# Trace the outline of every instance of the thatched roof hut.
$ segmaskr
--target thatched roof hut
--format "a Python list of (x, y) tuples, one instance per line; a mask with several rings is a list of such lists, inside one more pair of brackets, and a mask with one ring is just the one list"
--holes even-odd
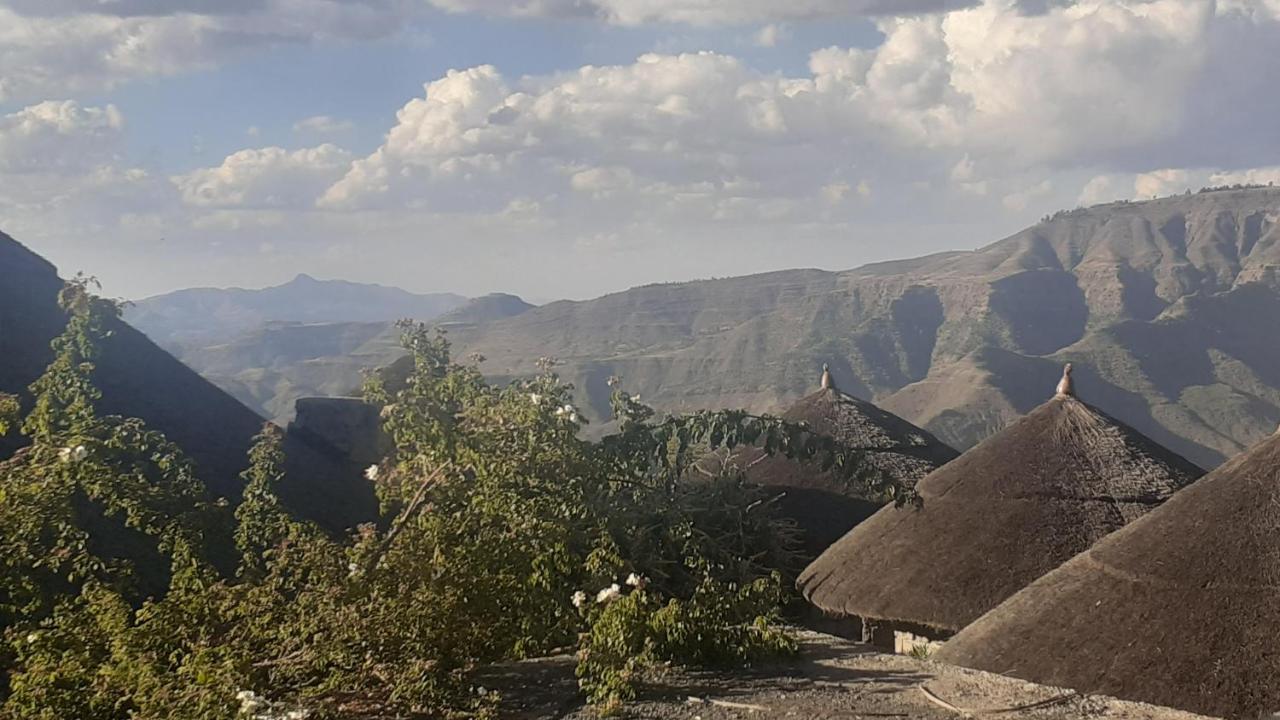
[(1031, 584), (951, 639), (937, 656), (944, 661), (1054, 685), (1149, 702), (1216, 716), (1254, 718), (1280, 710), (1280, 469), (1280, 438), (1277, 434), (1241, 454), (1176, 495), (1163, 506)]
[[(867, 450), (866, 461), (874, 473), (894, 478), (910, 487), (930, 472), (960, 455), (928, 432), (872, 404), (838, 391), (825, 365), (820, 389), (796, 402), (781, 416), (786, 420), (805, 423), (815, 432), (832, 437), (845, 446)], [(780, 455), (769, 456), (754, 446), (737, 453), (730, 461), (744, 470), (748, 481), (785, 490), (779, 502), (782, 513), (793, 518), (804, 533), (805, 547), (811, 559), (859, 523), (884, 506), (885, 498), (869, 497), (859, 485), (851, 484), (815, 467)]]
[(937, 639), (956, 632), (1035, 579), (1151, 509), (1203, 473), (1199, 468), (1107, 415), (1073, 397), (1069, 381), (1064, 390), (1021, 419), (921, 480), (916, 487), (923, 504), (918, 507), (886, 507), (834, 544), (801, 574), (798, 583), (805, 597), (828, 615), (855, 617)]

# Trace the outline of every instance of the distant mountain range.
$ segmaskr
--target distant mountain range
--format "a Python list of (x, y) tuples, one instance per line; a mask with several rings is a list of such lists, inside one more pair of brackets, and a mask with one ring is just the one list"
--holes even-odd
[(822, 362), (830, 363), (838, 386), (925, 428), (955, 448), (968, 448), (1050, 397), (1065, 361), (1075, 362), (1079, 396), (1198, 464), (1209, 468), (1275, 430), (1280, 410), (1280, 189), (1255, 188), (1207, 192), (1138, 203), (1121, 202), (1066, 212), (981, 249), (871, 265), (843, 272), (792, 270), (737, 278), (641, 287), (584, 302), (554, 302), (505, 319), (452, 330), (458, 358), (476, 351), (487, 358), (482, 369), (499, 378), (531, 373), (542, 355), (560, 358), (562, 374), (578, 386), (579, 400), (596, 420), (606, 416), (611, 374), (661, 409), (725, 408), (778, 409), (814, 389)]
[[(113, 321), (95, 364), (94, 381), (103, 394), (98, 406), (99, 412), (140, 418), (181, 446), (196, 464), (200, 476), (216, 495), (237, 500), (243, 483), (238, 474), (248, 465), (248, 450), (263, 425), (262, 418), (177, 360), (127, 323)], [(28, 406), (32, 400), (27, 389), (54, 357), (49, 342), (65, 328), (66, 316), (56, 304), (63, 283), (53, 266), (8, 236), (0, 232), (0, 392), (18, 394)], [(374, 518), (377, 505), (371, 486), (362, 477), (363, 466), (317, 435), (289, 432), (285, 440), (287, 475), (280, 492), (293, 509), (336, 530)], [(0, 439), (0, 461), (25, 442), (25, 438), (13, 431)]]
[(125, 319), (158, 343), (172, 349), (190, 345), (207, 345), (229, 340), (247, 332), (254, 332), (267, 322), (335, 323), (388, 321), (403, 318), (430, 320), (467, 304), (468, 298), (450, 293), (415, 294), (398, 288), (336, 280), (319, 280), (301, 273), (287, 284), (260, 289), (231, 289), (199, 288), (182, 290), (137, 301), (126, 310)]
[[(598, 432), (608, 413), (608, 378), (613, 374), (662, 410), (731, 407), (776, 411), (815, 389), (821, 364), (830, 362), (838, 387), (883, 406), (960, 449), (972, 446), (1048, 398), (1066, 361), (1075, 362), (1079, 396), (1200, 465), (1210, 467), (1275, 430), (1280, 411), (1280, 189), (1254, 188), (1206, 192), (1138, 203), (1121, 202), (1066, 212), (978, 250), (946, 253), (838, 272), (798, 269), (736, 278), (644, 286), (584, 302), (560, 301), (537, 307), (507, 299), (477, 301), (436, 319), (448, 329), (459, 360), (479, 352), (486, 373), (498, 379), (533, 373), (538, 357), (556, 357)], [(402, 354), (386, 324), (268, 324), (227, 343), (185, 350), (183, 360), (267, 416), (286, 416), (298, 395), (346, 392), (360, 382), (360, 368), (384, 364)]]
[[(464, 301), (446, 312), (436, 314), (400, 312), (391, 304), (344, 308), (348, 316), (375, 317), (378, 322), (301, 322), (274, 317), (290, 315), (288, 306), (280, 313), (263, 304), (261, 314), (272, 319), (258, 323), (229, 338), (205, 338), (180, 332), (168, 335), (169, 349), (193, 369), (265, 417), (285, 423), (293, 418), (295, 400), (305, 396), (346, 396), (360, 388), (364, 372), (389, 364), (404, 354), (393, 320), (403, 317), (430, 322), (447, 329), (460, 329), (513, 316), (535, 307), (513, 295), (493, 294)], [(314, 295), (317, 306), (331, 306), (336, 300), (325, 293), (335, 288), (348, 297), (356, 295), (351, 283), (303, 281), (303, 286)], [(162, 295), (152, 301), (166, 317), (171, 317)], [(371, 289), (376, 299), (389, 289), (378, 286), (354, 286)], [(147, 332), (159, 332), (143, 318), (136, 319)], [(409, 297), (439, 298), (443, 295)], [(297, 289), (289, 295), (298, 298)]]

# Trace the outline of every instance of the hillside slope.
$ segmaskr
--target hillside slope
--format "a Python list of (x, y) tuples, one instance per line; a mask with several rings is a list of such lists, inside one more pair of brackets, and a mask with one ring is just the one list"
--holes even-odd
[(758, 410), (775, 409), (801, 396), (817, 368), (828, 361), (839, 386), (933, 432), (952, 447), (967, 448), (1038, 404), (1056, 381), (1063, 360), (1075, 361), (1081, 397), (1200, 465), (1211, 467), (1272, 431), (1280, 417), (1280, 244), (1280, 189), (1256, 188), (1201, 193), (1138, 203), (1119, 202), (1066, 213), (978, 250), (872, 265), (844, 272), (795, 270), (728, 279), (640, 287), (585, 302), (554, 302), (506, 319), (451, 330), (459, 358), (474, 351), (486, 356), (485, 371), (497, 377), (532, 373), (537, 357), (556, 356), (597, 420), (607, 412), (607, 377), (620, 375), (628, 388), (666, 410), (737, 406)]
[[(94, 378), (103, 395), (99, 409), (103, 413), (139, 417), (183, 447), (215, 494), (237, 498), (241, 484), (238, 474), (247, 464), (247, 450), (263, 422), (260, 417), (155, 345), (151, 340), (124, 322), (118, 322), (105, 342)], [(0, 391), (22, 394), (53, 358), (49, 343), (64, 327), (65, 317), (55, 301), (62, 284), (53, 266), (8, 236), (0, 232)], [(359, 472), (337, 450), (315, 440), (289, 435), (286, 440), (289, 476), (281, 490), (287, 501), (303, 513), (335, 528), (372, 517), (377, 505), (368, 484), (361, 480)], [(6, 457), (23, 438), (14, 433), (0, 440), (0, 457)]]

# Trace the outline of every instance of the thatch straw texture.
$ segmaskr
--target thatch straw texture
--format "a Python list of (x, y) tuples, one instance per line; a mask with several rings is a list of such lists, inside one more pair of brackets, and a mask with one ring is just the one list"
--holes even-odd
[(1168, 503), (1025, 588), (949, 641), (937, 656), (944, 661), (1046, 683), (1226, 717), (1254, 718), (1280, 710), (1280, 485), (1280, 435), (1259, 443), (1173, 497)]
[(1146, 513), (1203, 473), (1200, 469), (1118, 421), (1068, 395), (1058, 395), (1012, 425), (925, 477), (916, 487), (923, 501), (920, 507), (885, 507), (829, 548), (802, 573), (798, 583), (806, 598), (828, 614), (857, 616), (933, 629), (938, 636), (957, 631), (1026, 585), (1109, 534)]

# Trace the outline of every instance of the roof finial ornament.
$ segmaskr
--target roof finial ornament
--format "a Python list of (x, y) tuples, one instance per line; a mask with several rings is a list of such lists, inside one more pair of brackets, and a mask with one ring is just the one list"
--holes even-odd
[(1074, 387), (1071, 375), (1072, 371), (1072, 364), (1068, 362), (1064, 365), (1062, 377), (1056, 388), (1056, 395), (1061, 396), (1074, 396)]
[(824, 362), (821, 378), (821, 389), (835, 389), (829, 369), (829, 365)]

